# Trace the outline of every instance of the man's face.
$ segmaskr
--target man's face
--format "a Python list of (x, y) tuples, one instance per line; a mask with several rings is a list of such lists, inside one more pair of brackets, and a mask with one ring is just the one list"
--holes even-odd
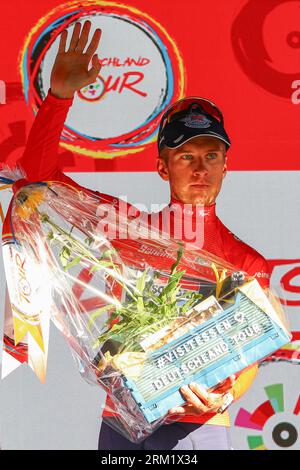
[(161, 177), (170, 184), (171, 196), (183, 203), (195, 205), (197, 204), (206, 205), (210, 205), (214, 203), (216, 198), (220, 191), (223, 179), (227, 173), (226, 160), (226, 148), (224, 143), (219, 138), (204, 136), (198, 136), (175, 149), (164, 148), (159, 157), (157, 163), (158, 172)]

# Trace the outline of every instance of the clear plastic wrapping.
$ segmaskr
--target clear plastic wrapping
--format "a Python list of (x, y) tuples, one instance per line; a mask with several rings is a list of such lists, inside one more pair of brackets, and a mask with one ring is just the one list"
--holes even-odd
[(48, 323), (51, 318), (68, 342), (81, 374), (86, 380), (103, 388), (108, 396), (103, 419), (116, 430), (133, 442), (140, 442), (166, 421), (167, 412), (170, 408), (184, 404), (184, 399), (179, 390), (182, 385), (194, 381), (212, 389), (227, 378), (261, 360), (291, 340), (283, 310), (270, 290), (261, 288), (257, 281), (228, 263), (202, 250), (190, 250), (182, 243), (163, 236), (153, 229), (150, 238), (147, 222), (133, 225), (126, 211), (120, 211), (111, 201), (88, 190), (78, 190), (61, 182), (27, 184), (16, 191), (8, 214), (10, 230), (3, 235), (3, 253), (8, 287), (12, 309), (10, 321), (13, 325), (14, 339), (6, 335), (5, 344), (28, 353), (28, 362), (42, 378), (46, 373)]

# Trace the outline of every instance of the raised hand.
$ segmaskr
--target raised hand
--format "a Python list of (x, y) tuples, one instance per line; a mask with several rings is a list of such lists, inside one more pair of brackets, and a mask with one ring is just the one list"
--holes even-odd
[[(101, 33), (101, 29), (96, 29), (85, 53), (82, 52), (87, 44), (91, 25), (91, 21), (85, 21), (81, 31), (81, 25), (78, 21), (75, 25), (68, 50), (66, 51), (66, 44), (68, 33), (65, 29), (61, 34), (58, 52), (51, 72), (50, 85), (52, 94), (59, 98), (69, 98), (73, 97), (75, 91), (94, 82), (101, 69), (100, 61), (95, 53), (99, 44)], [(89, 71), (88, 67), (92, 60), (92, 66)]]

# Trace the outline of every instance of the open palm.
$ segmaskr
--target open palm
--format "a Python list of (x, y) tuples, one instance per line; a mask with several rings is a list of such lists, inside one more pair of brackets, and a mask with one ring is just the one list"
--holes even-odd
[[(101, 29), (96, 29), (92, 38), (85, 52), (83, 51), (87, 44), (91, 25), (91, 21), (85, 21), (81, 32), (81, 23), (76, 23), (73, 32), (68, 50), (66, 51), (66, 44), (68, 33), (65, 29), (61, 34), (58, 52), (51, 72), (50, 85), (52, 94), (60, 98), (71, 98), (77, 90), (94, 82), (101, 69), (100, 61), (95, 53), (99, 44), (101, 33)], [(90, 69), (88, 68), (91, 61), (92, 65)]]

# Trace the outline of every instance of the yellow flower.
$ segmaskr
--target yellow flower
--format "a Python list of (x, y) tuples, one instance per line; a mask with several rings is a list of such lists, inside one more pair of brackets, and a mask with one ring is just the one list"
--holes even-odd
[(15, 214), (19, 216), (20, 218), (25, 219), (29, 218), (37, 209), (40, 204), (44, 201), (45, 197), (45, 187), (40, 187), (35, 189), (29, 188), (25, 188), (20, 191), (17, 195), (16, 200), (15, 210)]

